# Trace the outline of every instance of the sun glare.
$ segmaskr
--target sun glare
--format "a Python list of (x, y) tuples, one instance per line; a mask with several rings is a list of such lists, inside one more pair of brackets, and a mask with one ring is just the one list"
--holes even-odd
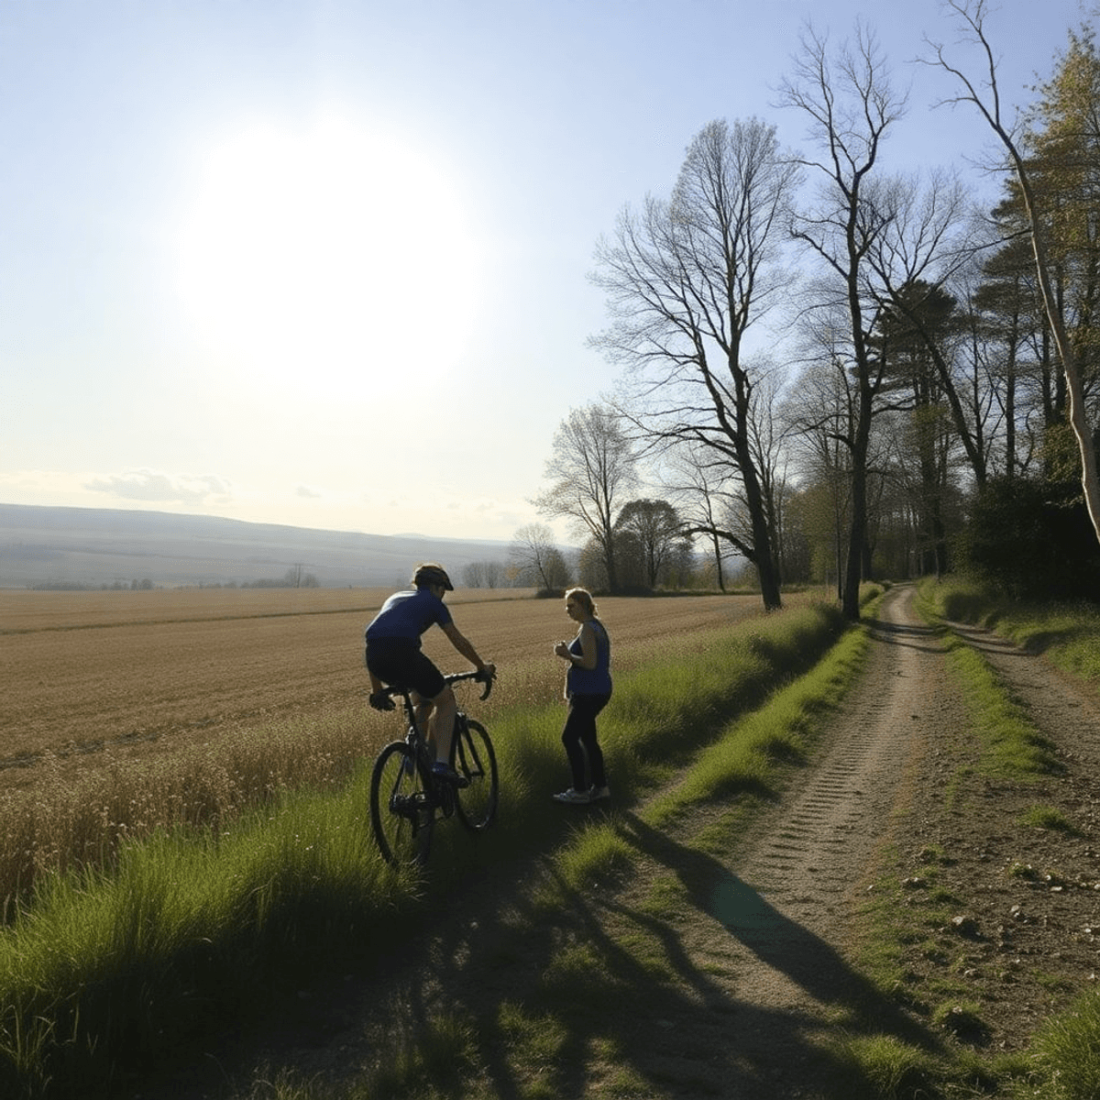
[(302, 376), (372, 389), (446, 371), (465, 343), (477, 295), (475, 239), (456, 191), (438, 165), (408, 143), (379, 131), (367, 132), (344, 122), (329, 120), (298, 131), (265, 125), (242, 132), (211, 151), (202, 168), (199, 189), (186, 219), (181, 242), (181, 290), (190, 323), (220, 361), (278, 380)]

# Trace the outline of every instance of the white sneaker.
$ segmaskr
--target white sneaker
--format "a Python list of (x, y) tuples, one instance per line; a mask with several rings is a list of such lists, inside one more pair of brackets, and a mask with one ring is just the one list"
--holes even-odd
[(592, 787), (589, 792), (589, 801), (596, 801), (610, 798), (610, 791), (607, 785), (602, 787)]
[(575, 804), (588, 804), (591, 800), (590, 793), (578, 791), (572, 788), (570, 788), (565, 791), (553, 795), (554, 800), (562, 803)]

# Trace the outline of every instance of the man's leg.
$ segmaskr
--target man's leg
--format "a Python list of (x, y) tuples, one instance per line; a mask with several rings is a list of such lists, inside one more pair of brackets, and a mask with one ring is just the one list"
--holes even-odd
[(449, 764), (453, 731), (457, 710), (457, 705), (453, 691), (449, 685), (442, 692), (430, 701), (432, 712), (429, 720), (428, 733), (430, 743), (434, 746), (437, 762)]
[(432, 701), (413, 691), (410, 696), (414, 706), (415, 717), (418, 727), (430, 741), (429, 722), (433, 707)]

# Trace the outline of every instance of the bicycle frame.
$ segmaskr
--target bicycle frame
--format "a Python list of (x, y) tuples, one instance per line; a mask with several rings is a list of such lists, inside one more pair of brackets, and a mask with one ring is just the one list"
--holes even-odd
[[(413, 693), (409, 688), (398, 685), (385, 687), (382, 692), (391, 698), (400, 696), (406, 717), (407, 728), (406, 742), (410, 744), (418, 756), (427, 750), (427, 732), (422, 730), (416, 713), (417, 705), (412, 699)], [(480, 696), (480, 701), (485, 701), (491, 693), (494, 681), (480, 672), (446, 674), (443, 678), (446, 685), (450, 686), (456, 683), (474, 680), (484, 683), (484, 689)], [(462, 715), (456, 714), (456, 721)]]
[[(450, 751), (462, 779), (461, 784), (439, 776), (433, 771), (434, 755), (429, 752), (427, 735), (419, 720), (412, 692), (400, 684), (383, 689), (389, 698), (402, 697), (407, 729), (405, 740), (385, 746), (376, 761), (371, 786), (371, 819), (377, 842), (388, 862), (401, 863), (410, 849), (415, 850), (414, 861), (426, 862), (436, 817), (449, 818), (457, 812), (466, 828), (475, 833), (487, 828), (495, 816), (498, 780), (494, 749), (485, 728), (458, 709)], [(485, 685), (480, 699), (485, 700), (492, 690), (492, 679), (477, 671), (444, 676), (445, 684), (477, 679)]]

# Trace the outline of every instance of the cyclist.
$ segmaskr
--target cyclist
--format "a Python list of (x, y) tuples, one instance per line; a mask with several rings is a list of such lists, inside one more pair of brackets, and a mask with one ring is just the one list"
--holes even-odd
[(438, 563), (428, 562), (417, 565), (411, 580), (412, 589), (396, 593), (388, 598), (365, 632), (365, 659), (372, 686), (370, 705), (376, 710), (392, 710), (395, 703), (383, 692), (384, 684), (405, 686), (411, 690), (421, 726), (427, 721), (427, 740), (436, 753), (435, 773), (456, 783), (462, 780), (449, 764), (452, 737), (457, 708), (453, 691), (434, 664), (421, 650), (421, 635), (434, 624), (438, 624), (458, 652), (474, 664), (479, 673), (492, 677), (496, 667), (482, 660), (474, 647), (458, 630), (442, 598), (453, 586), (445, 570)]

